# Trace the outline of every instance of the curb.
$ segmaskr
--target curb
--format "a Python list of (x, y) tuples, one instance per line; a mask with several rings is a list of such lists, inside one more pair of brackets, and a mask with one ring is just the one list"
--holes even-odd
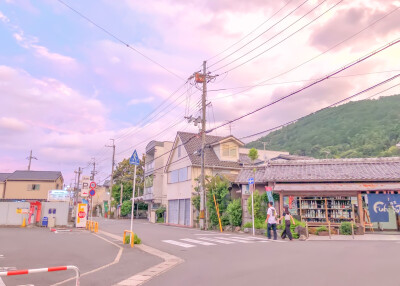
[[(136, 286), (141, 285), (153, 278), (162, 274), (170, 270), (174, 267), (185, 261), (180, 258), (170, 254), (146, 245), (141, 244), (134, 246), (145, 252), (158, 257), (164, 260), (163, 262), (149, 268), (132, 276), (129, 278), (118, 283), (112, 286)], [(99, 234), (102, 234), (114, 239), (122, 241), (122, 237), (103, 231), (99, 230)]]

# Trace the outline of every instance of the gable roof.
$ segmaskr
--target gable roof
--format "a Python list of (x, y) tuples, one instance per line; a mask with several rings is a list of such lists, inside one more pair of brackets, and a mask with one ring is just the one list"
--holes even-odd
[[(216, 136), (210, 135), (206, 135), (205, 138), (206, 143), (205, 154), (205, 167), (212, 167), (233, 168), (238, 169), (242, 166), (237, 162), (229, 161), (221, 161), (210, 146), (215, 143), (227, 138), (227, 137)], [(201, 157), (195, 153), (201, 149), (201, 137), (199, 134), (184, 132), (178, 132), (177, 135), (181, 140), (184, 147), (188, 155), (192, 165), (201, 166)], [(235, 137), (231, 136), (227, 136), (230, 137)]]
[(18, 170), (11, 174), (7, 177), (7, 181), (16, 181), (20, 180), (29, 181), (54, 181), (61, 177), (62, 175), (60, 171), (24, 171)]
[[(400, 180), (400, 157), (394, 157), (390, 158), (332, 159), (315, 160), (303, 160), (283, 162), (270, 162), (267, 166), (256, 169), (256, 182), (261, 183), (272, 182), (354, 182), (377, 181), (396, 181)], [(237, 183), (247, 183), (248, 178), (252, 176), (252, 169), (247, 168), (242, 170), (237, 177)]]
[(4, 182), (7, 178), (8, 177), (12, 174), (10, 173), (0, 173), (0, 182)]

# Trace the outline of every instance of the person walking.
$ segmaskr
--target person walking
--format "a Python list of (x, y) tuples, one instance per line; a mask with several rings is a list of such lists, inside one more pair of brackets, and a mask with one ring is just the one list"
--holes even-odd
[(284, 231), (282, 233), (281, 238), (284, 239), (286, 238), (286, 236), (290, 239), (288, 240), (292, 240), (293, 238), (290, 228), (291, 222), (294, 224), (295, 224), (295, 222), (292, 216), (289, 212), (288, 206), (287, 208), (286, 206), (283, 215), (284, 216), (280, 219), (284, 219), (285, 227)]
[(277, 240), (277, 232), (276, 228), (277, 220), (277, 214), (276, 210), (273, 206), (273, 202), (269, 202), (269, 207), (267, 213), (267, 217), (266, 221), (267, 225), (267, 233), (268, 239), (271, 239), (271, 229), (273, 230), (274, 236), (274, 240)]

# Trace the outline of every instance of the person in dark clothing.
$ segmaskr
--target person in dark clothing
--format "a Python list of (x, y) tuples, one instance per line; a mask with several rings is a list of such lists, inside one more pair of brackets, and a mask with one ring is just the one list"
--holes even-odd
[(294, 225), (295, 223), (295, 222), (292, 216), (289, 212), (289, 209), (286, 207), (284, 211), (283, 216), (282, 215), (281, 219), (284, 219), (285, 224), (285, 228), (283, 232), (282, 233), (281, 238), (284, 239), (286, 238), (286, 236), (291, 240), (293, 239), (292, 234), (290, 229), (291, 221)]

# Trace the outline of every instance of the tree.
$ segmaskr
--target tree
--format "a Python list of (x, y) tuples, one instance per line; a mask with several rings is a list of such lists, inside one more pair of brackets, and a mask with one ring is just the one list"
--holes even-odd
[[(129, 165), (129, 159), (123, 159), (117, 166), (114, 172), (114, 177), (113, 175), (114, 183), (112, 191), (112, 196), (116, 202), (120, 203), (120, 184), (123, 183), (123, 196), (122, 201), (129, 200), (132, 198), (132, 188), (134, 172), (134, 165)], [(139, 196), (140, 190), (143, 190), (144, 186), (144, 181), (143, 177), (144, 171), (144, 160), (145, 156), (143, 155), (141, 160), (139, 166), (137, 166), (136, 175), (136, 184), (135, 197)]]
[(208, 180), (208, 183), (206, 184), (207, 196), (207, 206), (209, 217), (209, 219), (211, 226), (215, 226), (219, 224), (217, 212), (215, 207), (214, 198), (214, 194), (216, 202), (219, 206), (219, 215), (222, 216), (226, 209), (229, 199), (229, 181), (224, 178), (219, 176), (215, 176)]
[(259, 155), (258, 154), (258, 150), (254, 148), (251, 148), (249, 151), (248, 156), (252, 162), (253, 164), (255, 160), (258, 159)]

